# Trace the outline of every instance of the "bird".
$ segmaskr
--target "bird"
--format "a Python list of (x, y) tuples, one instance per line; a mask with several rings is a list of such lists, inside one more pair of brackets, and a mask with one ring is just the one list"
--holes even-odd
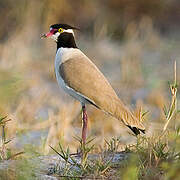
[(51, 38), (56, 42), (57, 46), (56, 54), (55, 59), (55, 73), (58, 84), (63, 90), (81, 103), (82, 109), (82, 143), (85, 144), (86, 142), (87, 131), (88, 123), (88, 119), (86, 107), (87, 104), (90, 104), (110, 115), (123, 122), (123, 124), (132, 130), (135, 135), (138, 135), (145, 132), (145, 128), (141, 121), (133, 114), (121, 100), (117, 95), (112, 87), (105, 77), (93, 62), (77, 47), (75, 39), (74, 30), (80, 30), (79, 28), (66, 24), (54, 24), (50, 26), (50, 32), (41, 35), (41, 38)]

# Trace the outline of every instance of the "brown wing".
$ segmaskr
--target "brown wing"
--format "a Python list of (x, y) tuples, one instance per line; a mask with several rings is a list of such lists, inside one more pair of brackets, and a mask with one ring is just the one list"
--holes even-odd
[(92, 62), (84, 57), (80, 57), (82, 58), (73, 59), (69, 59), (60, 65), (59, 70), (61, 76), (67, 85), (76, 91), (82, 94), (95, 103), (98, 107), (102, 107), (105, 103), (109, 103), (111, 97), (113, 97), (118, 98), (116, 94), (111, 86), (108, 82), (103, 75)]
[(82, 94), (90, 100), (98, 107), (106, 112), (119, 119), (123, 121), (125, 125), (132, 127), (136, 127), (141, 129), (144, 130), (144, 126), (139, 122), (120, 100), (113, 89), (104, 76), (97, 68), (86, 56), (81, 56), (83, 57), (71, 58), (69, 59), (60, 65), (59, 70), (59, 72), (61, 76), (64, 80), (67, 85), (76, 91)]

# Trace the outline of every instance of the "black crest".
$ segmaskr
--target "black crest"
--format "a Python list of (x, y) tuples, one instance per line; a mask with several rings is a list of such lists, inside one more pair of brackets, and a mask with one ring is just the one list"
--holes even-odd
[(51, 25), (50, 28), (57, 29), (62, 28), (66, 30), (69, 29), (73, 29), (78, 30), (80, 29), (66, 24), (53, 24), (55, 25)]

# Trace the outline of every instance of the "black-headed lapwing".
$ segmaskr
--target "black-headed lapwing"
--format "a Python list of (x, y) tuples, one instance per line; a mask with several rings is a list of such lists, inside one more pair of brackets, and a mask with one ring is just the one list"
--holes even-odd
[(128, 127), (137, 135), (140, 134), (140, 131), (144, 133), (145, 132), (145, 128), (141, 122), (137, 119), (123, 103), (119, 98), (107, 80), (104, 76), (92, 61), (78, 48), (76, 44), (73, 30), (79, 29), (66, 24), (55, 24), (50, 26), (50, 32), (41, 36), (45, 38), (49, 37), (53, 39), (57, 44), (57, 48), (55, 60), (55, 72), (58, 84), (70, 95), (76, 99), (81, 102), (82, 108), (82, 119), (83, 123), (82, 132), (82, 141), (85, 145), (86, 140), (87, 126), (88, 120), (86, 110), (86, 104), (91, 104), (107, 113), (121, 121)]

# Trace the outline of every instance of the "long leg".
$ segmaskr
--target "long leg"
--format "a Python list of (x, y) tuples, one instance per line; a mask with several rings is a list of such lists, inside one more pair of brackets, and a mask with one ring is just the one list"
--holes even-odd
[(86, 110), (86, 108), (85, 104), (82, 104), (82, 142), (85, 146), (86, 140), (87, 130), (88, 122), (88, 118)]
[[(88, 118), (86, 110), (86, 107), (84, 103), (82, 103), (82, 145), (85, 145), (86, 141), (87, 130), (88, 122)], [(83, 149), (81, 149), (81, 152), (79, 152), (71, 154), (72, 155), (79, 155), (83, 156)]]

